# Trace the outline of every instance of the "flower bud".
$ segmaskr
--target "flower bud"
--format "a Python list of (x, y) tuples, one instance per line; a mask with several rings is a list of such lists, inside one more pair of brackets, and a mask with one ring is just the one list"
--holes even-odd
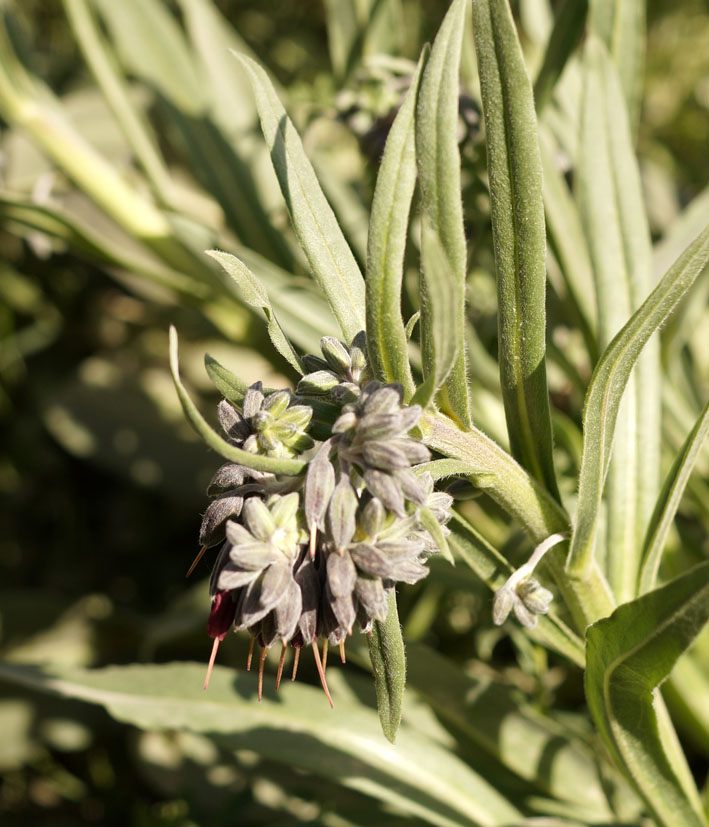
[(333, 337), (327, 336), (321, 338), (320, 346), (325, 359), (333, 370), (338, 374), (342, 375), (349, 371), (351, 364), (351, 359), (347, 347), (342, 343)]
[(331, 390), (337, 386), (339, 381), (337, 376), (331, 372), (326, 370), (321, 370), (303, 376), (298, 383), (296, 390), (296, 395), (324, 395), (329, 394)]

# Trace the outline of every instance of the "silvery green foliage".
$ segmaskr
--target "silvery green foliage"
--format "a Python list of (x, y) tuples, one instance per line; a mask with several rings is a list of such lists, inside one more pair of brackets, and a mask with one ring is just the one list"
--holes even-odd
[[(207, 490), (213, 498), (202, 521), (201, 540), (206, 547), (222, 542), (211, 577), (212, 613), (207, 631), (221, 640), (230, 626), (247, 630), (263, 649), (279, 642), (299, 647), (315, 642), (320, 635), (334, 644), (341, 644), (356, 626), (367, 633), (375, 620), (386, 620), (390, 595), (398, 582), (414, 584), (427, 575), (426, 558), (437, 550), (436, 542), (418, 517), (423, 507), (433, 514), (445, 533), (452, 497), (434, 490), (430, 474), (417, 475), (413, 468), (430, 459), (429, 450), (408, 435), (421, 416), (420, 406), (404, 406), (401, 386), (373, 381), (367, 365), (365, 335), (360, 332), (348, 346), (329, 336), (321, 340), (322, 357), (304, 356), (303, 363), (312, 371), (301, 379), (294, 398), (288, 390), (265, 394), (259, 382), (247, 390), (240, 410), (224, 399), (218, 406), (219, 420), (230, 442), (252, 453), (308, 459), (305, 473), (293, 478), (257, 471), (236, 463), (227, 463), (217, 470)], [(302, 401), (314, 396), (326, 397), (339, 413), (330, 426), (330, 438), (316, 442), (308, 433), (313, 409)]]

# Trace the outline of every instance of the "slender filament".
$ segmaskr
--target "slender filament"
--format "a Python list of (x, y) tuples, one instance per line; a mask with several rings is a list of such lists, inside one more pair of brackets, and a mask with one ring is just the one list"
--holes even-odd
[(208, 546), (203, 545), (189, 568), (185, 576), (187, 578), (190, 576), (205, 553)]

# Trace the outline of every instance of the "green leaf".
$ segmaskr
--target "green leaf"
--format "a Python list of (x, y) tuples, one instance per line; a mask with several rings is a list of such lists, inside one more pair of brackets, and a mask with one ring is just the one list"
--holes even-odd
[(1, 664), (1, 677), (22, 686), (104, 706), (115, 719), (140, 728), (166, 730), (180, 729), (207, 734), (228, 750), (249, 750), (270, 760), (313, 773), (373, 797), (408, 815), (412, 822), (422, 820), (439, 827), (477, 827), (519, 823), (522, 816), (501, 794), (435, 739), (407, 725), (401, 726), (396, 747), (383, 740), (376, 714), (356, 700), (334, 669), (327, 675), (336, 695), (336, 709), (330, 711), (320, 689), (297, 683), (282, 687), (278, 694), (266, 686), (261, 703), (256, 702), (257, 676), (220, 667), (214, 669), (207, 694), (203, 691), (204, 665), (189, 663), (174, 664), (117, 666), (92, 671), (73, 669), (48, 673), (35, 666)]
[[(472, 424), (468, 391), (464, 335), (465, 323), (465, 286), (467, 271), (466, 250), (461, 197), (460, 158), (457, 144), (459, 83), (459, 69), (466, 12), (468, 8), (468, 0), (453, 0), (435, 39), (421, 82), (416, 114), (416, 152), (423, 211), (448, 261), (448, 292), (453, 300), (446, 322), (450, 329), (449, 336), (457, 352), (452, 370), (446, 371), (448, 404), (452, 413), (466, 428)], [(436, 302), (426, 283), (428, 276), (424, 273), (421, 289), (422, 297), (421, 335), (425, 366), (429, 340), (439, 335), (433, 328), (437, 322), (425, 311), (427, 302)]]
[(301, 460), (291, 459), (279, 459), (250, 453), (230, 444), (216, 433), (205, 420), (189, 396), (180, 378), (178, 360), (178, 340), (175, 328), (170, 326), (170, 367), (176, 390), (186, 417), (198, 435), (204, 440), (207, 445), (226, 459), (256, 470), (267, 471), (288, 476), (296, 476), (304, 471), (307, 463)]
[(325, 294), (347, 342), (351, 341), (358, 332), (365, 329), (365, 294), (364, 281), (353, 255), (344, 238), (333, 213), (323, 194), (296, 130), (280, 102), (266, 73), (256, 62), (245, 56), (234, 53), (247, 73), (253, 88), (265, 138), (271, 152), (271, 159), (298, 238), (315, 277)]
[(415, 135), (415, 111), (420, 78), (427, 54), (425, 50), (421, 57), (409, 91), (390, 129), (378, 174), (372, 204), (367, 248), (366, 286), (367, 337), (369, 355), (375, 375), (384, 382), (399, 382), (404, 386), (405, 400), (409, 400), (415, 389), (408, 357), (408, 341), (401, 314), (401, 289), (410, 210), (416, 178)]
[(215, 359), (208, 354), (204, 354), (205, 368), (209, 378), (224, 398), (240, 407), (241, 407), (248, 386)]
[[(602, 43), (592, 37), (587, 43), (583, 61), (584, 87), (578, 173), (579, 198), (595, 276), (599, 317), (598, 334), (600, 348), (604, 349), (646, 297), (653, 286), (650, 239), (639, 174), (627, 120), (626, 107), (615, 69)], [(659, 450), (660, 432), (659, 344), (654, 339), (645, 350), (631, 379), (618, 416), (614, 446), (614, 457), (608, 470), (606, 547), (609, 582), (620, 602), (635, 596), (644, 529), (653, 509), (660, 483)]]
[(645, 0), (590, 0), (589, 26), (590, 32), (600, 38), (605, 44), (616, 66), (621, 83), (633, 133), (637, 131), (643, 92), (645, 53), (646, 14)]
[(549, 243), (556, 256), (570, 301), (577, 314), (579, 326), (584, 337), (591, 359), (595, 362), (598, 355), (596, 307), (593, 278), (590, 256), (579, 212), (561, 172), (554, 161), (552, 144), (546, 133), (542, 131), (540, 145), (544, 184), (544, 203)]
[(709, 225), (669, 270), (648, 298), (609, 345), (595, 369), (587, 394), (584, 412), (584, 451), (580, 476), (578, 506), (567, 569), (578, 576), (592, 565), (602, 491), (608, 468), (615, 427), (620, 401), (634, 365), (648, 340), (670, 314), (709, 260)]
[[(490, 758), (500, 762), (517, 776), (533, 784), (538, 791), (553, 798), (557, 804), (563, 802), (574, 806), (573, 815), (589, 824), (615, 821), (615, 815), (609, 804), (606, 786), (611, 779), (611, 768), (606, 762), (601, 771), (599, 757), (593, 746), (574, 734), (574, 730), (520, 701), (518, 690), (486, 674), (476, 675), (470, 671), (465, 672), (456, 664), (433, 649), (418, 643), (408, 642), (408, 690), (420, 695), (436, 714), (456, 733), (463, 733), (473, 742), (475, 749), (483, 751), (482, 764)], [(575, 644), (579, 647), (576, 662), (584, 662), (580, 641), (576, 639)], [(618, 778), (612, 778), (612, 785), (618, 787)], [(633, 794), (624, 790), (626, 798)]]
[(406, 660), (404, 644), (398, 615), (395, 590), (391, 592), (389, 599), (387, 617), (384, 622), (375, 621), (368, 642), (369, 653), (374, 677), (379, 719), (385, 737), (393, 744), (400, 726), (404, 691), (406, 680)]
[(339, 88), (346, 88), (352, 72), (358, 68), (366, 55), (396, 54), (399, 50), (395, 46), (401, 39), (400, 25), (402, 9), (395, 0), (329, 0), (325, 0), (327, 32), (330, 58)]
[(558, 499), (558, 493), (552, 455), (552, 437), (545, 364), (546, 311), (545, 306), (546, 275), (545, 232), (540, 151), (532, 90), (508, 2), (475, 0), (473, 8), (475, 34), (485, 122), (498, 300), (498, 347), (502, 392), (512, 454)]
[[(166, 266), (125, 232), (105, 218), (100, 231), (82, 216), (77, 215), (63, 207), (50, 207), (37, 205), (30, 201), (6, 196), (0, 197), (0, 215), (4, 220), (37, 230), (63, 242), (82, 255), (139, 276), (192, 299), (207, 300), (214, 289), (209, 284)], [(198, 277), (203, 274), (198, 271), (194, 274)]]
[(270, 260), (248, 248), (237, 244), (229, 246), (263, 284), (268, 293), (281, 325), (288, 338), (305, 353), (320, 353), (320, 341), (323, 335), (339, 336), (339, 329), (327, 303), (316, 283), (309, 279), (297, 278), (291, 273), (280, 268)]
[[(675, 259), (704, 227), (709, 210), (709, 185), (690, 202), (690, 203), (671, 224), (663, 237), (655, 246), (653, 252), (653, 268), (658, 278), (666, 271)], [(695, 329), (699, 319), (704, 312), (709, 294), (709, 280), (701, 279), (682, 306), (663, 329), (661, 344), (663, 362), (670, 370), (674, 370), (676, 365), (681, 364), (679, 357), (685, 345)]]
[(422, 350), (423, 384), (419, 386), (410, 404), (420, 404), (424, 409), (430, 404), (454, 368), (460, 345), (455, 324), (450, 323), (457, 311), (458, 292), (449, 259), (436, 232), (431, 227), (428, 219), (424, 214), (421, 224), (421, 263), (420, 296), (422, 329), (426, 332), (422, 337)]
[(262, 284), (243, 262), (233, 255), (215, 250), (207, 251), (207, 255), (217, 261), (239, 286), (244, 300), (248, 305), (261, 309), (266, 316), (268, 333), (275, 348), (291, 365), (301, 376), (304, 372), (299, 357), (283, 331), (276, 317), (265, 289)]
[(578, 44), (584, 28), (588, 11), (588, 0), (564, 0), (556, 14), (552, 31), (547, 44), (542, 64), (537, 74), (534, 84), (534, 95), (537, 113), (540, 113), (551, 97), (555, 86), (565, 67), (569, 58)]
[(252, 101), (250, 84), (230, 53), (230, 48), (248, 54), (250, 50), (211, 0), (179, 0), (182, 14), (197, 68), (203, 78), (201, 82), (207, 105), (207, 116), (197, 119), (181, 109), (177, 101), (171, 100), (173, 106), (166, 107), (167, 114), (174, 122), (183, 140), (188, 156), (186, 164), (208, 192), (220, 203), (229, 225), (242, 241), (285, 268), (293, 269), (295, 260), (295, 239), (273, 224), (272, 214), (281, 201), (276, 176), (260, 174), (262, 169), (270, 173), (267, 148), (254, 140), (253, 128), (257, 120), (256, 108)]
[(687, 767), (677, 763), (677, 754), (668, 740), (662, 738), (663, 719), (656, 715), (659, 699), (654, 689), (667, 677), (676, 661), (709, 619), (709, 561), (689, 571), (662, 587), (618, 608), (611, 616), (591, 626), (587, 632), (587, 656), (586, 689), (590, 710), (606, 744), (621, 769), (625, 771), (650, 809), (658, 824), (664, 827), (703, 827), (706, 823)]
[(667, 537), (693, 468), (697, 460), (709, 429), (709, 403), (708, 403), (687, 438), (666, 477), (647, 531), (643, 552), (640, 582), (640, 592), (647, 592), (655, 586), (661, 558)]
[(155, 0), (123, 0), (119, 4), (108, 0), (94, 0), (96, 5), (108, 28), (122, 61), (131, 72), (144, 79), (169, 100), (174, 102), (183, 112), (197, 116), (204, 113), (206, 105), (204, 89), (196, 69), (195, 62), (177, 22), (165, 5)]
[(137, 159), (162, 202), (174, 206), (174, 194), (169, 174), (150, 126), (142, 112), (131, 100), (125, 78), (120, 74), (113, 55), (103, 37), (87, 0), (64, 0), (66, 15), (78, 44), (91, 71)]

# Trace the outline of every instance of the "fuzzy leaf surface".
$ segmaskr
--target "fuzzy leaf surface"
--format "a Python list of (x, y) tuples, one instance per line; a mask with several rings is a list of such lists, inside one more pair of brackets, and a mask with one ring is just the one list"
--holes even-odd
[(375, 373), (382, 381), (403, 383), (406, 401), (413, 395), (414, 387), (408, 356), (408, 341), (401, 314), (401, 293), (404, 259), (408, 231), (410, 206), (416, 182), (415, 113), (420, 77), (428, 53), (423, 53), (407, 96), (396, 117), (389, 133), (377, 178), (372, 205), (368, 236), (366, 276), (366, 296), (368, 353)]
[(603, 486), (609, 463), (617, 415), (623, 393), (634, 365), (648, 340), (672, 312), (709, 260), (709, 227), (708, 225), (669, 270), (643, 304), (611, 342), (595, 368), (586, 397), (584, 412), (584, 450), (580, 475), (579, 497), (567, 568), (571, 571), (579, 573), (591, 566)]
[[(453, 0), (434, 41), (421, 83), (416, 114), (416, 152), (423, 211), (448, 263), (448, 268), (440, 268), (442, 273), (447, 271), (448, 284), (446, 291), (454, 299), (445, 323), (450, 329), (449, 337), (455, 344), (456, 355), (453, 366), (446, 374), (447, 401), (452, 412), (465, 428), (472, 424), (468, 391), (464, 336), (465, 318), (465, 286), (467, 271), (466, 250), (461, 195), (460, 160), (457, 140), (459, 97), (459, 71), (468, 0)], [(420, 286), (422, 308), (421, 323), (422, 348), (425, 374), (427, 361), (430, 357), (430, 341), (440, 335), (434, 329), (438, 323), (427, 310), (435, 300), (425, 273)]]
[[(627, 109), (615, 67), (603, 44), (595, 37), (586, 42), (583, 63), (584, 90), (581, 113), (582, 127), (579, 145), (578, 188), (580, 207), (592, 263), (597, 295), (599, 347), (603, 350), (649, 294), (653, 286), (650, 237), (639, 173), (628, 122)], [(618, 415), (614, 443), (614, 455), (609, 467), (607, 482), (607, 527), (605, 541), (608, 552), (607, 566), (609, 581), (619, 601), (623, 602), (635, 596), (641, 550), (645, 526), (650, 517), (660, 486), (659, 450), (660, 428), (659, 348), (656, 336), (646, 346), (628, 383)]]
[(605, 742), (618, 764), (627, 774), (650, 809), (658, 824), (669, 827), (681, 824), (686, 827), (703, 827), (707, 823), (702, 816), (698, 797), (682, 755), (661, 739), (657, 714), (660, 700), (655, 694), (656, 687), (668, 676), (675, 663), (709, 619), (709, 562), (705, 562), (673, 580), (664, 586), (616, 609), (611, 616), (592, 625), (587, 632), (587, 656), (586, 689), (590, 710)]
[(387, 616), (385, 622), (375, 621), (373, 625), (372, 634), (368, 639), (369, 652), (375, 683), (379, 720), (384, 734), (388, 741), (394, 744), (401, 721), (404, 689), (406, 681), (406, 660), (404, 644), (398, 615), (395, 591), (390, 594)]
[(292, 345), (285, 334), (277, 319), (265, 288), (262, 284), (246, 265), (233, 255), (217, 250), (213, 250), (206, 252), (210, 257), (219, 263), (234, 281), (238, 284), (245, 302), (251, 306), (261, 309), (266, 317), (268, 334), (275, 348), (291, 365), (296, 371), (302, 375), (304, 371), (299, 358)]
[(264, 136), (271, 152), (271, 159), (299, 241), (311, 267), (313, 275), (323, 290), (347, 342), (351, 341), (358, 332), (365, 329), (365, 287), (361, 272), (338, 224), (334, 214), (323, 193), (312, 166), (304, 151), (300, 137), (282, 105), (266, 72), (252, 59), (235, 53), (251, 81), (255, 96)]
[(558, 495), (552, 455), (552, 437), (545, 364), (546, 344), (546, 237), (542, 190), (542, 170), (533, 94), (511, 12), (507, 2), (476, 0), (473, 5), (476, 42), (485, 124), (498, 301), (498, 348), (502, 391), (510, 443), (514, 457), (554, 495)]
[(709, 404), (707, 404), (690, 432), (666, 477), (648, 528), (644, 547), (641, 574), (640, 591), (644, 592), (653, 588), (656, 581), (662, 553), (672, 524), (690, 476), (709, 431)]

